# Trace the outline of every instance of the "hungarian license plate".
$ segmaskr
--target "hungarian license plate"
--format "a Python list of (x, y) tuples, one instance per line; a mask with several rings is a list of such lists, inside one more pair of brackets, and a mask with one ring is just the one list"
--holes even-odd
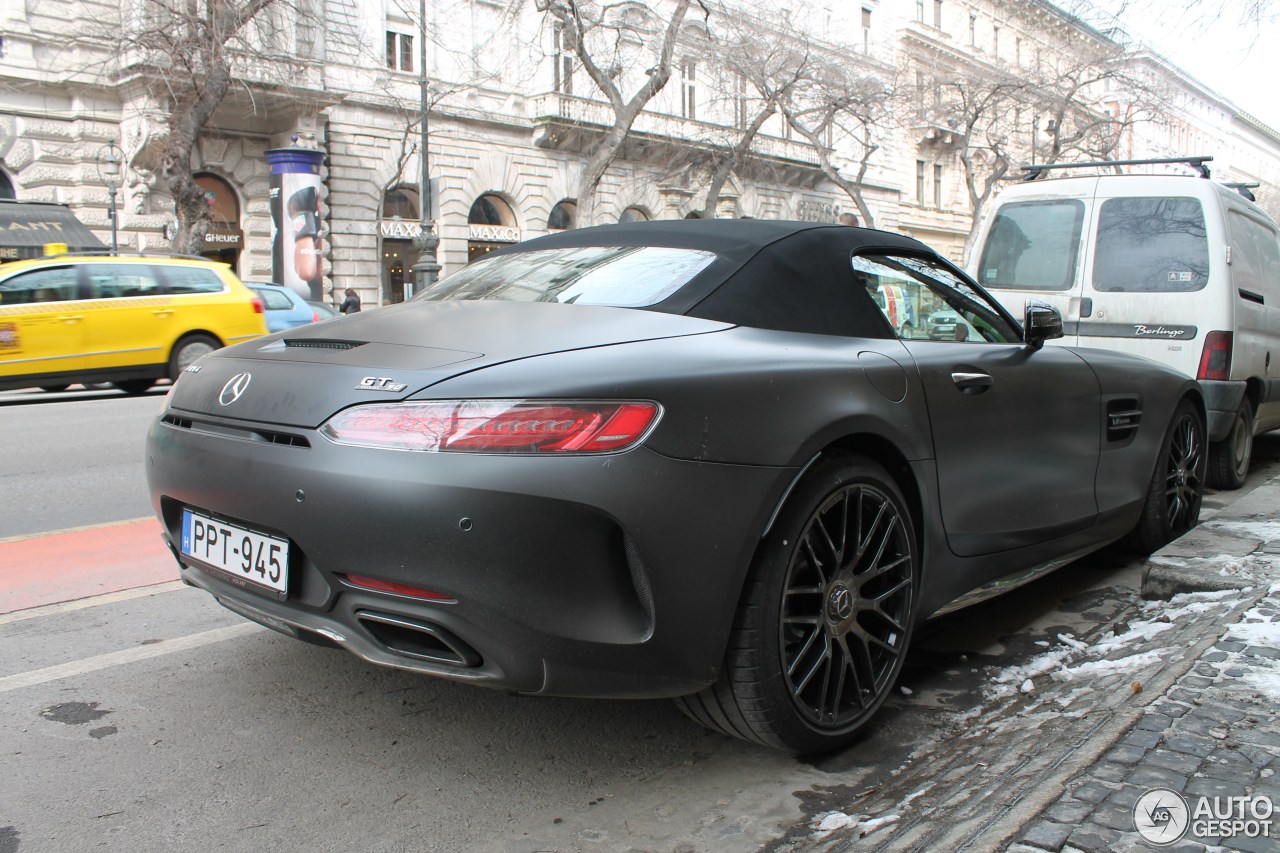
[(255, 531), (187, 509), (183, 513), (180, 549), (182, 553), (218, 570), (225, 579), (242, 586), (248, 585), (273, 591), (282, 599), (287, 589), (287, 576), (290, 546), (288, 540)]

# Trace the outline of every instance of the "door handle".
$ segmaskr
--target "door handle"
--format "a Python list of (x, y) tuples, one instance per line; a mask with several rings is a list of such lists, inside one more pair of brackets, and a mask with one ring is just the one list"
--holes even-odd
[(988, 373), (954, 371), (950, 376), (959, 390), (967, 394), (981, 394), (994, 385), (994, 380)]
[(157, 309), (152, 311), (153, 315), (160, 317), (169, 317), (174, 313), (174, 309)]
[(83, 315), (62, 315), (59, 319), (65, 323), (77, 323), (83, 320)]

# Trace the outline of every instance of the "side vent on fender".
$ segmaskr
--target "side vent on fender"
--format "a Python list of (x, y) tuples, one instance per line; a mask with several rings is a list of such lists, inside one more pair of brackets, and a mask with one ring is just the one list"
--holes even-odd
[(1106, 410), (1106, 438), (1108, 442), (1117, 442), (1126, 440), (1134, 435), (1141, 422), (1142, 414), (1138, 400), (1133, 398), (1120, 398), (1107, 401)]

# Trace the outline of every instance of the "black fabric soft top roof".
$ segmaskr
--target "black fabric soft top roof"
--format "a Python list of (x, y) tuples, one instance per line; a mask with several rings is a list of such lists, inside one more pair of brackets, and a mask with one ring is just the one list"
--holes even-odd
[(659, 246), (715, 252), (717, 259), (671, 297), (648, 309), (770, 329), (867, 337), (892, 337), (893, 331), (864, 288), (854, 288), (850, 257), (858, 252), (883, 251), (938, 257), (932, 249), (910, 237), (883, 231), (841, 225), (771, 220), (662, 220), (587, 227), (537, 238), (500, 250), (493, 255), (550, 249), (595, 246)]

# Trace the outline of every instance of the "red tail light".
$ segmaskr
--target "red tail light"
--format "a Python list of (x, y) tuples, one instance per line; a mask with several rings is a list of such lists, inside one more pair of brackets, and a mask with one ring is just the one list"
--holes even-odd
[(264, 314), (264, 304), (260, 297), (254, 297), (252, 300), (253, 311), (257, 314)]
[(320, 318), (318, 313), (313, 311), (311, 322), (319, 322)]
[(1233, 344), (1233, 333), (1229, 331), (1212, 331), (1206, 334), (1197, 375), (1197, 380), (1228, 380), (1230, 375)]
[(320, 432), (335, 443), (418, 451), (507, 453), (603, 453), (624, 450), (637, 444), (657, 421), (661, 410), (654, 402), (525, 401), (519, 400), (411, 401), (411, 402), (357, 406), (339, 413), (322, 426)]
[(430, 600), (451, 602), (456, 601), (452, 596), (413, 586), (364, 576), (348, 574), (343, 576), (348, 583), (358, 587)]

